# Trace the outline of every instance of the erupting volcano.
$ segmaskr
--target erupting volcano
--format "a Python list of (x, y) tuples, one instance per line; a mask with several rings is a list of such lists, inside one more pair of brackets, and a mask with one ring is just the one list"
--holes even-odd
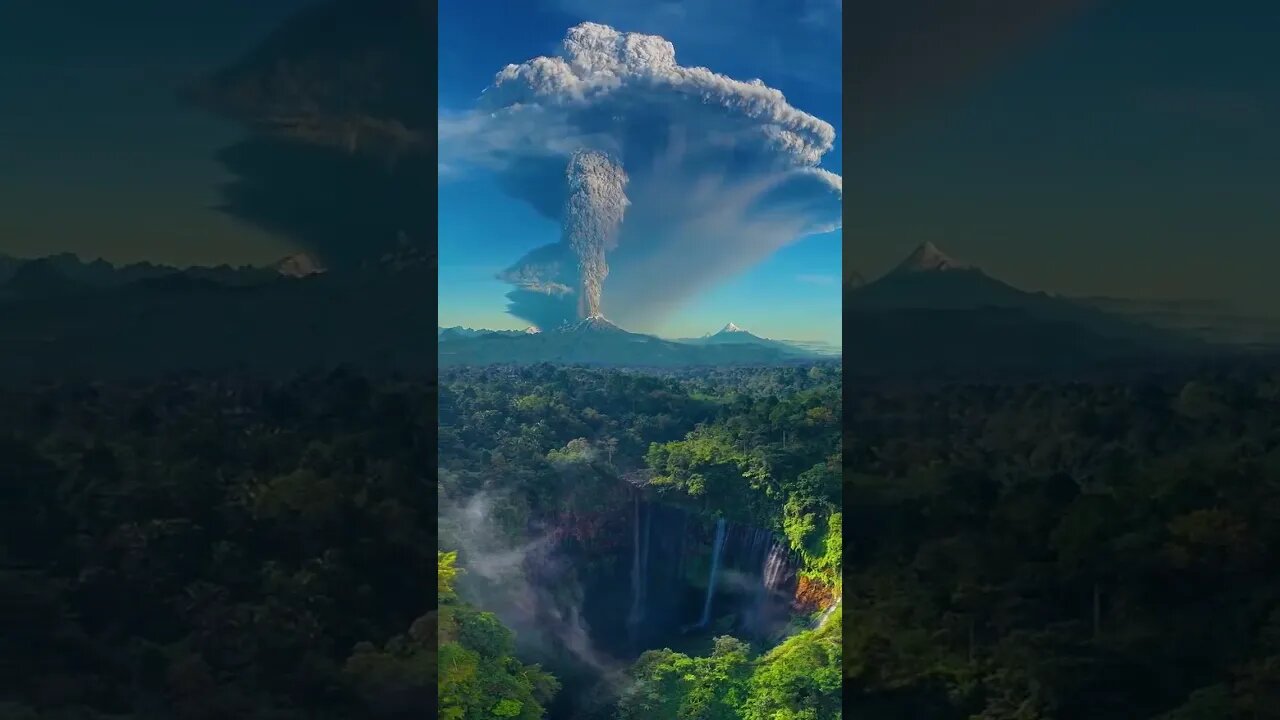
[(578, 313), (581, 318), (602, 317), (601, 298), (603, 283), (608, 274), (606, 253), (616, 246), (618, 230), (628, 203), (625, 193), (627, 178), (622, 168), (604, 153), (592, 151), (579, 151), (572, 156), (567, 171), (570, 192), (564, 212), (563, 239), (578, 257), (579, 287)]
[[(495, 175), (503, 191), (529, 205), (562, 228), (558, 241), (532, 249), (498, 276), (516, 287), (507, 294), (509, 314), (548, 329), (603, 313), (626, 329), (651, 330), (693, 296), (769, 257), (780, 248), (806, 236), (840, 227), (842, 178), (818, 165), (834, 146), (835, 130), (829, 123), (793, 107), (780, 92), (757, 80), (740, 81), (704, 68), (679, 65), (673, 44), (660, 36), (621, 32), (600, 24), (584, 23), (569, 29), (557, 54), (504, 67), (482, 94), (474, 111), (440, 118), (441, 164), (463, 175), (468, 167)], [(663, 291), (653, 291), (659, 277)]]

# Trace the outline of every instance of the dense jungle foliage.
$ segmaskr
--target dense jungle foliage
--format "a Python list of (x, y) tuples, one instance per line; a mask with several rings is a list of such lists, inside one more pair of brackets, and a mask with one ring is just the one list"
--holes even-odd
[[(819, 438), (839, 430), (838, 369), (719, 372), (713, 375), (672, 377), (542, 367), (456, 371), (440, 388), (442, 493), (481, 488), (497, 466), (519, 491), (505, 496), (513, 531), (531, 515), (561, 516), (550, 504), (567, 482), (604, 495), (626, 473), (644, 472), (664, 501), (747, 519), (770, 517), (806, 554), (806, 571), (826, 579), (840, 517), (829, 486), (842, 460), (849, 543), (835, 589), (844, 598), (828, 622), (760, 653), (729, 637), (705, 655), (653, 649), (634, 664), (618, 707), (623, 716), (831, 718), (836, 629), (848, 608), (843, 670), (849, 716), (1003, 720), (1270, 718), (1280, 706), (1280, 584), (1275, 575), (1280, 534), (1280, 377), (1260, 373), (1208, 373), (1171, 382), (952, 387), (923, 393), (851, 388), (844, 413), (850, 430), (841, 457)], [(19, 718), (409, 718), (436, 699), (436, 648), (455, 647), (453, 667), (506, 688), (484, 711), (533, 717), (555, 690), (556, 680), (512, 656), (510, 636), (493, 617), (440, 584), (441, 613), (432, 612), (434, 498), (429, 494), (434, 401), (426, 383), (379, 381), (341, 372), (280, 383), (185, 378), (139, 386), (56, 385), (0, 392), (0, 657), (5, 658), (0, 716)]]
[(535, 665), (524, 665), (512, 656), (514, 649), (514, 636), (493, 613), (481, 611), (459, 599), (454, 589), (454, 580), (461, 569), (456, 566), (456, 553), (440, 552), (438, 556), (438, 597), (440, 605), (438, 619), (438, 660), (439, 712), (441, 720), (470, 720), (474, 718), (513, 718), (519, 720), (537, 720), (545, 715), (543, 705), (551, 699), (559, 688), (558, 681)]
[(666, 649), (649, 651), (642, 655), (631, 672), (637, 682), (627, 687), (619, 703), (618, 720), (639, 720), (651, 718), (681, 718), (713, 720), (820, 720), (841, 718), (840, 613), (838, 608), (821, 627), (792, 635), (774, 649), (753, 658), (746, 643), (729, 636), (717, 638), (710, 656), (692, 657)]
[[(465, 707), (469, 676), (500, 683), (503, 699), (465, 717), (534, 717), (556, 688), (556, 679), (511, 657), (511, 636), (478, 604), (430, 583), (443, 558), (432, 558), (438, 499), (431, 491), (438, 402), (430, 382), (415, 380), (371, 380), (351, 371), (283, 381), (184, 377), (143, 384), (53, 384), (0, 391), (0, 717), (81, 720), (164, 718), (408, 718), (435, 706), (437, 691), (459, 690)], [(651, 452), (680, 457), (700, 428), (721, 445), (712, 456), (693, 455), (666, 468), (668, 500), (746, 518), (773, 511), (781, 529), (788, 501), (793, 509), (792, 533), (813, 553), (813, 572), (832, 578), (826, 555), (839, 490), (829, 465), (838, 461), (838, 366), (660, 376), (560, 368), (460, 370), (442, 379), (439, 401), (441, 495), (483, 487), (487, 478), (502, 477), (512, 491), (504, 500), (513, 532), (535, 514), (559, 520), (574, 504), (553, 505), (567, 494), (583, 505), (621, 485), (619, 474), (648, 471)], [(758, 654), (751, 663), (773, 669), (757, 683), (756, 702), (809, 703), (808, 696), (766, 691), (789, 682), (779, 663)], [(760, 475), (755, 494), (735, 496), (719, 483), (732, 468), (787, 468)], [(836, 640), (828, 630), (819, 649), (800, 653), (809, 663), (825, 663)], [(724, 444), (759, 432), (757, 454)], [(745, 411), (754, 414), (757, 431), (729, 420)], [(437, 676), (437, 650), (458, 674)], [(827, 707), (835, 691), (827, 683), (816, 706)], [(806, 433), (782, 433), (793, 422), (808, 423)], [(694, 476), (711, 478), (700, 490)]]
[[(788, 539), (799, 554), (815, 607), (829, 606), (840, 593), (840, 368), (834, 364), (805, 367), (723, 370), (660, 375), (551, 366), (443, 369), (440, 390), (440, 488), (442, 505), (483, 492), (494, 501), (492, 513), (511, 542), (528, 541), (529, 527), (553, 526), (590, 557), (631, 539), (625, 530), (601, 528), (605, 508), (629, 519), (630, 481), (641, 484), (651, 499), (709, 517), (719, 517), (771, 530)], [(719, 637), (711, 654), (699, 657), (658, 647), (642, 655), (630, 670), (618, 709), (618, 718), (839, 718), (839, 612), (819, 627), (798, 633), (776, 648), (755, 649), (733, 637)], [(442, 546), (448, 550), (452, 528), (442, 519)], [(467, 709), (482, 718), (482, 704)]]
[(851, 388), (847, 401), (845, 511), (849, 520), (844, 569), (846, 715), (861, 718), (925, 717), (940, 720), (1175, 720), (1280, 717), (1280, 458), (1280, 374), (1214, 371), (1167, 381), (1005, 386), (961, 386), (916, 393)]
[(619, 476), (642, 476), (655, 496), (665, 502), (783, 532), (804, 556), (807, 571), (834, 587), (838, 584), (840, 540), (841, 424), (840, 368), (834, 364), (803, 367), (716, 370), (682, 377), (540, 365), (528, 368), (448, 368), (441, 373), (439, 449), (441, 495), (460, 497), (483, 490), (500, 494), (506, 531), (519, 538), (531, 519), (548, 520), (598, 507), (605, 496), (624, 488)]
[(430, 491), (435, 399), (427, 382), (370, 382), (357, 375), (341, 372), (280, 383), (186, 378), (140, 386), (56, 385), (0, 392), (0, 717), (41, 719), (222, 718), (418, 718), (435, 703), (433, 592), (435, 504)]

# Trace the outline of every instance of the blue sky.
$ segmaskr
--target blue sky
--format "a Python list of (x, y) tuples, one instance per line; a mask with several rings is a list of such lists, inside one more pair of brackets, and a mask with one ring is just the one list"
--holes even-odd
[[(839, 1), (825, 0), (730, 3), (719, 0), (698, 0), (645, 4), (644, 14), (623, 0), (544, 0), (537, 2), (506, 2), (500, 13), (493, 13), (494, 4), (442, 3), (440, 21), (440, 111), (468, 111), (496, 72), (506, 65), (554, 53), (567, 28), (585, 20), (608, 24), (620, 30), (659, 34), (673, 42), (680, 65), (704, 66), (739, 79), (761, 78), (768, 86), (781, 90), (792, 105), (832, 124), (837, 130), (836, 148), (823, 159), (822, 167), (840, 174), (840, 92)], [(507, 285), (493, 277), (529, 250), (559, 239), (559, 226), (499, 190), (493, 178), (474, 173), (442, 183), (439, 196), (440, 324), (515, 329), (526, 323), (505, 313)], [(749, 271), (705, 291), (655, 329), (668, 337), (702, 335), (731, 321), (764, 336), (840, 342), (840, 300), (841, 232), (800, 238)], [(661, 292), (661, 278), (654, 278), (655, 291)]]

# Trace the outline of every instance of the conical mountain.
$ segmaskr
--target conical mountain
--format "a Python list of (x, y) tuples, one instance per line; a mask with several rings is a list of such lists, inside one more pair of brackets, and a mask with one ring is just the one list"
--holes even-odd
[(1018, 307), (1024, 305), (1032, 295), (989, 276), (976, 266), (956, 259), (942, 251), (932, 243), (923, 243), (891, 271), (874, 281), (850, 290), (846, 295), (846, 308), (901, 308), (966, 309), (986, 307)]
[(601, 314), (594, 314), (575, 322), (568, 322), (557, 329), (558, 332), (573, 332), (577, 333), (590, 332), (599, 332), (632, 334), (610, 321)]
[(702, 340), (706, 343), (732, 344), (737, 343), (746, 343), (767, 344), (775, 342), (754, 334), (744, 329), (731, 321), (716, 332), (705, 336)]
[(747, 347), (761, 348), (779, 352), (789, 356), (808, 355), (813, 354), (808, 350), (795, 344), (763, 337), (755, 334), (733, 323), (729, 322), (717, 332), (689, 342), (706, 346)]
[(944, 253), (933, 242), (925, 242), (914, 250), (893, 272), (898, 273), (931, 272), (972, 269), (968, 264), (958, 261)]
[(298, 278), (305, 277), (326, 272), (326, 269), (320, 261), (312, 255), (304, 252), (287, 256), (278, 261), (271, 268), (283, 276)]
[(955, 259), (931, 243), (924, 243), (887, 274), (862, 287), (848, 289), (844, 298), (845, 338), (858, 338), (858, 348), (845, 356), (851, 368), (881, 372), (953, 372), (1086, 368), (1107, 361), (1182, 352), (1187, 348), (1187, 340), (1087, 306), (1040, 292), (1025, 292), (987, 274), (976, 266)]

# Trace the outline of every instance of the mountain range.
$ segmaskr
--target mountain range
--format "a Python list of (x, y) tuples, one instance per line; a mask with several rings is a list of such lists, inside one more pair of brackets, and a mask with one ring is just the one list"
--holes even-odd
[(891, 271), (871, 282), (845, 285), (844, 310), (845, 363), (855, 372), (873, 375), (942, 373), (963, 377), (977, 373), (1004, 374), (1059, 372), (1068, 373), (1088, 372), (1101, 367), (1182, 360), (1223, 351), (1222, 346), (1168, 324), (1156, 325), (1136, 314), (1115, 312), (1103, 305), (1044, 293), (1024, 291), (989, 275), (980, 268), (953, 258), (927, 242)]
[(700, 365), (772, 364), (815, 358), (818, 354), (794, 344), (759, 337), (730, 323), (718, 332), (694, 339), (668, 340), (651, 335), (626, 331), (599, 314), (546, 331), (493, 331), (450, 328), (439, 330), (439, 361), (441, 365), (521, 364), (545, 362), (640, 367), (666, 367)]
[[(146, 263), (116, 266), (101, 260), (86, 262), (68, 254), (36, 259), (0, 258), (0, 378), (142, 376), (189, 370), (214, 372), (234, 368), (283, 373), (348, 363), (370, 368), (434, 373), (435, 365), (556, 362), (642, 367), (786, 363), (842, 354), (845, 366), (857, 375), (940, 378), (1088, 372), (1101, 367), (1193, 360), (1226, 353), (1271, 351), (1280, 335), (1271, 321), (1228, 311), (1211, 303), (1132, 301), (1110, 298), (1071, 298), (1021, 290), (926, 243), (890, 272), (868, 282), (849, 272), (844, 287), (844, 352), (819, 344), (764, 338), (731, 323), (700, 338), (665, 339), (623, 329), (599, 315), (557, 328), (498, 331), (438, 326), (430, 296), (437, 269), (432, 254), (404, 242), (397, 250), (356, 269), (330, 270), (310, 255), (293, 255), (267, 267), (174, 268)], [(435, 339), (425, 329), (436, 322)]]
[(0, 379), (149, 376), (181, 371), (216, 372), (231, 369), (284, 373), (347, 363), (369, 368), (433, 373), (437, 362), (476, 364), (554, 362), (655, 367), (778, 363), (818, 356), (810, 347), (762, 338), (732, 325), (702, 338), (677, 341), (626, 331), (599, 315), (541, 333), (537, 328), (499, 331), (438, 327), (435, 339), (425, 329), (436, 320), (430, 296), (437, 269), (432, 254), (406, 243), (377, 261), (354, 269), (328, 270), (314, 257), (295, 254), (266, 267), (177, 268), (146, 263), (118, 266), (99, 260), (85, 262), (70, 254), (34, 259), (0, 258), (0, 375)]
[(388, 261), (342, 272), (328, 271), (310, 257), (294, 256), (269, 267), (176, 268), (147, 264), (115, 266), (103, 261), (83, 262), (69, 254), (37, 259), (0, 258), (0, 381), (39, 378), (129, 378), (185, 371), (217, 372), (234, 369), (283, 374), (350, 363), (375, 370), (408, 370), (434, 374), (436, 342), (425, 330), (436, 320), (431, 296), (436, 268), (430, 254), (401, 253)]

